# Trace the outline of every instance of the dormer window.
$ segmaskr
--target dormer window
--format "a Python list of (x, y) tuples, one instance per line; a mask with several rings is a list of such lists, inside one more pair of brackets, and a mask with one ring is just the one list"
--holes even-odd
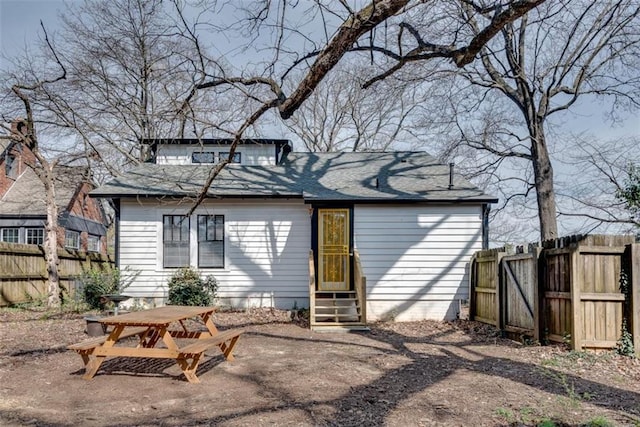
[(191, 162), (194, 163), (212, 164), (215, 163), (215, 152), (193, 152)]
[(11, 154), (8, 154), (5, 159), (6, 175), (8, 178), (12, 178), (13, 179), (17, 178), (18, 172), (18, 163), (15, 156)]
[[(239, 152), (235, 152), (233, 157), (231, 163), (241, 163), (241, 153)], [(219, 155), (220, 161), (223, 161), (229, 158), (229, 152), (220, 152)]]
[(19, 236), (20, 232), (20, 228), (4, 228), (0, 229), (0, 241), (4, 242), (13, 243), (19, 243), (20, 239)]

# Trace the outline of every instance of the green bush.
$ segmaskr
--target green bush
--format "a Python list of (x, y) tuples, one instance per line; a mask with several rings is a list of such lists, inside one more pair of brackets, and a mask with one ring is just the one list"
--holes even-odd
[(196, 306), (206, 306), (211, 305), (216, 296), (218, 284), (217, 280), (212, 275), (202, 279), (198, 271), (190, 267), (178, 270), (173, 274), (168, 283), (169, 293), (169, 304), (173, 305)]
[(121, 271), (120, 269), (108, 266), (104, 269), (100, 269), (92, 268), (81, 275), (78, 279), (82, 285), (82, 293), (84, 301), (88, 304), (91, 309), (99, 309), (101, 310), (105, 308), (105, 301), (101, 296), (111, 294), (121, 294), (132, 282), (139, 273), (133, 273), (127, 268)]

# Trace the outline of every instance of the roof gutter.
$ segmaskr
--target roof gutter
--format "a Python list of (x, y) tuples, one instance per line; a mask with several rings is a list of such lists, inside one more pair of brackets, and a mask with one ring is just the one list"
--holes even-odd
[(346, 203), (369, 204), (415, 204), (436, 203), (441, 204), (445, 203), (450, 204), (487, 204), (496, 203), (500, 200), (496, 198), (483, 198), (471, 199), (467, 198), (453, 199), (333, 199), (311, 198), (305, 198), (305, 203), (308, 204), (320, 202), (325, 203)]
[[(89, 196), (93, 198), (98, 198), (125, 199), (129, 198), (133, 199), (138, 198), (156, 198), (177, 199), (192, 198), (196, 196), (193, 194), (156, 194), (148, 193), (132, 194), (91, 192)], [(304, 197), (300, 194), (254, 194), (252, 195), (207, 195), (205, 199), (276, 199), (301, 199)]]

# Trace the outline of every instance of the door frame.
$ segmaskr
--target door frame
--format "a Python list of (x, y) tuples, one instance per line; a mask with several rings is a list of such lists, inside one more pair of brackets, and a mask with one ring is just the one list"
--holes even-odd
[(354, 290), (354, 278), (353, 274), (354, 262), (353, 256), (354, 250), (354, 209), (352, 204), (336, 203), (323, 203), (319, 204), (311, 204), (310, 211), (311, 209), (311, 248), (313, 252), (316, 282), (316, 292), (335, 292), (333, 291), (318, 291), (320, 279), (319, 274), (319, 220), (318, 209), (347, 209), (349, 213), (349, 234), (348, 238), (349, 254), (348, 259), (349, 271), (349, 275), (348, 279), (349, 283), (348, 290)]

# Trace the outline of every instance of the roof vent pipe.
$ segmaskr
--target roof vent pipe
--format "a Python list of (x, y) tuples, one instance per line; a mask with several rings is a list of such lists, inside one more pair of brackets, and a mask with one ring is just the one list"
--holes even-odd
[(456, 165), (452, 162), (450, 163), (449, 164), (449, 183), (448, 188), (449, 190), (453, 189), (454, 185), (453, 183), (454, 177), (454, 165)]

